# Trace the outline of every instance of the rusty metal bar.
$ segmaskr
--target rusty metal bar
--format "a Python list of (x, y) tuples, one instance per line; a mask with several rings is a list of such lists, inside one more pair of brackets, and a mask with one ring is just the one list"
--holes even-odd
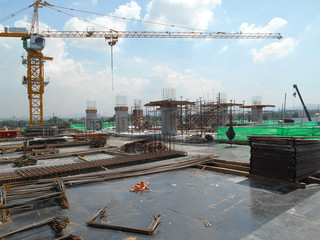
[(63, 217), (58, 216), (38, 222), (24, 227), (16, 230), (11, 231), (0, 236), (0, 239), (22, 232), (36, 228), (46, 225), (50, 225), (56, 233), (59, 233), (63, 231), (70, 222), (68, 217)]
[(100, 221), (103, 219), (107, 217), (106, 210), (108, 208), (103, 208), (103, 209), (96, 211), (86, 222), (87, 225), (91, 227), (103, 228), (116, 230), (130, 232), (143, 234), (150, 235), (154, 234), (158, 229), (161, 224), (161, 215), (152, 216), (152, 221), (147, 229), (136, 228), (124, 226), (117, 225), (107, 224), (103, 222), (99, 222), (100, 219)]

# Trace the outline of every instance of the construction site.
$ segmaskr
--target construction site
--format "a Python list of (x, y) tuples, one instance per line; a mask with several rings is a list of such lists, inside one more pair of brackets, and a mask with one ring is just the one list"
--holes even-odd
[(121, 239), (125, 240), (152, 239), (236, 239), (249, 240), (284, 239), (319, 239), (320, 230), (320, 126), (316, 115), (310, 114), (297, 85), (292, 85), (303, 107), (303, 118), (300, 122), (285, 117), (285, 108), (280, 118), (276, 115), (275, 104), (262, 101), (263, 96), (251, 96), (251, 102), (238, 102), (227, 97), (227, 93), (219, 92), (210, 98), (189, 99), (181, 96), (177, 97), (175, 88), (160, 88), (161, 98), (144, 102), (132, 93), (133, 102), (128, 102), (128, 95), (115, 95), (113, 117), (103, 120), (99, 115), (96, 100), (87, 100), (82, 113), (86, 115), (81, 122), (66, 127), (44, 124), (44, 89), (47, 84), (44, 74), (44, 62), (54, 60), (42, 54), (46, 38), (101, 38), (106, 39), (113, 55), (113, 48), (120, 38), (272, 39), (277, 40), (282, 38), (280, 33), (173, 32), (67, 31), (39, 31), (38, 8), (56, 7), (42, 0), (37, 0), (25, 9), (33, 9), (33, 19), (30, 30), (6, 26), (0, 33), (0, 38), (21, 38), (28, 57), (21, 60), (28, 70), (21, 83), (27, 87), (29, 107), (29, 124), (22, 128), (0, 127), (0, 239), (74, 239)]

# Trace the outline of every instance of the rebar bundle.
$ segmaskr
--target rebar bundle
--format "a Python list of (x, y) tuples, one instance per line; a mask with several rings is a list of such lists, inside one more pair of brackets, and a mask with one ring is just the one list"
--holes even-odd
[(9, 221), (9, 216), (13, 213), (24, 211), (47, 204), (57, 204), (64, 208), (68, 208), (69, 206), (64, 184), (62, 178), (58, 178), (49, 181), (35, 182), (36, 181), (9, 183), (11, 184), (4, 184), (1, 189), (0, 194), (0, 218), (1, 222), (5, 222)]

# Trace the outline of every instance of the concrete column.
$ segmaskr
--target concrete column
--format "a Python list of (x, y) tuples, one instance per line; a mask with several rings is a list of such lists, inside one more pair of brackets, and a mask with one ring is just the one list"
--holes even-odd
[(116, 117), (116, 131), (117, 133), (124, 132), (128, 132), (128, 116), (129, 118), (128, 111), (128, 107), (115, 107)]
[(252, 121), (255, 122), (262, 124), (263, 123), (262, 108), (260, 107), (254, 107), (251, 109), (252, 115)]
[(162, 131), (162, 135), (176, 135), (177, 133), (177, 108), (175, 107), (161, 107), (161, 121)]
[(93, 130), (94, 128), (93, 124), (95, 120), (96, 122), (97, 120), (97, 110), (95, 109), (87, 109), (86, 112), (86, 120), (87, 130)]

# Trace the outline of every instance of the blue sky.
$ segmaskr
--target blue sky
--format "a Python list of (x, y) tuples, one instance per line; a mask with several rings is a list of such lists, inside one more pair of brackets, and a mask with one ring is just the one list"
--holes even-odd
[[(46, 63), (45, 74), (51, 83), (46, 87), (44, 97), (44, 116), (65, 116), (85, 113), (86, 100), (95, 100), (99, 114), (114, 115), (114, 96), (118, 95), (127, 96), (127, 103), (129, 107), (133, 105), (134, 99), (141, 99), (143, 104), (161, 99), (161, 88), (175, 88), (177, 97), (194, 101), (200, 97), (206, 100), (216, 99), (218, 92), (225, 93), (228, 101), (232, 99), (239, 103), (251, 104), (252, 97), (261, 96), (263, 104), (272, 104), (281, 107), (287, 92), (287, 107), (300, 106), (299, 98), (293, 99), (293, 84), (297, 84), (306, 104), (320, 104), (318, 79), (320, 75), (319, 41), (320, 37), (320, 2), (316, 0), (301, 1), (293, 0), (260, 0), (161, 0), (127, 1), (77, 0), (73, 1), (47, 0), (53, 5), (134, 19), (139, 21), (125, 21), (110, 17), (63, 10), (76, 18), (45, 8), (39, 9), (40, 29), (63, 30), (78, 30), (85, 31), (87, 27), (92, 27), (96, 30), (107, 30), (111, 28), (116, 30), (159, 31), (189, 31), (186, 29), (154, 24), (147, 24), (142, 21), (148, 21), (216, 32), (280, 32), (284, 38), (280, 40), (245, 40), (157, 39), (120, 39), (114, 50), (114, 88), (112, 92), (110, 61), (110, 48), (104, 39), (46, 39), (46, 47), (42, 52), (47, 56), (55, 57), (53, 61)], [(21, 79), (26, 73), (26, 69), (21, 63), (21, 55), (26, 55), (20, 39), (8, 38), (0, 38), (0, 84), (1, 88), (0, 101), (0, 118), (11, 117), (28, 117), (28, 105), (27, 90), (21, 83)], [(8, 0), (0, 0), (0, 19), (31, 4), (34, 1)], [(0, 31), (4, 26), (29, 27), (32, 19), (32, 8), (0, 24)], [(101, 28), (93, 23), (106, 27)]]

